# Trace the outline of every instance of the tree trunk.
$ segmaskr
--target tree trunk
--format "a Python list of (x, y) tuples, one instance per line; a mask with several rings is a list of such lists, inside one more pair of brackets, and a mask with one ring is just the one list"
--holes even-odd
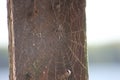
[(87, 60), (86, 45), (86, 38), (85, 7), (85, 0), (8, 0), (8, 17), (9, 35), (9, 39), (10, 71), (10, 80), (88, 80)]

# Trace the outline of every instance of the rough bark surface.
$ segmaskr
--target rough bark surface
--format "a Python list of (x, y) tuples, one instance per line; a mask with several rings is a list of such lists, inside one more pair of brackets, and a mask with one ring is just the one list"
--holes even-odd
[(8, 0), (8, 15), (9, 37), (9, 42), (10, 64), (10, 80), (88, 80), (87, 62), (86, 43), (86, 38), (85, 7), (85, 0)]

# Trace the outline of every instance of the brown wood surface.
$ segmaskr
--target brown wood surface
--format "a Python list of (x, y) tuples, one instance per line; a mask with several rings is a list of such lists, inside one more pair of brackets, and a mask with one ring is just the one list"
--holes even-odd
[(88, 80), (87, 60), (86, 45), (86, 38), (85, 7), (85, 0), (8, 0), (8, 14), (9, 42), (10, 64), (10, 80)]

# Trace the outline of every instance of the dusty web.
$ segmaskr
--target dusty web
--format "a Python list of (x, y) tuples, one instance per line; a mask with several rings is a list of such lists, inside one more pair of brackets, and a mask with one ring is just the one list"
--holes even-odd
[[(84, 40), (85, 32), (85, 27), (83, 17), (84, 14), (82, 8), (81, 10), (82, 3), (79, 1), (81, 0), (50, 0), (51, 6), (51, 10), (52, 8), (54, 18), (53, 23), (55, 24), (55, 28), (50, 31), (43, 34), (40, 34), (41, 42), (44, 46), (43, 45), (43, 50), (42, 55), (47, 57), (43, 57), (40, 63), (41, 63), (40, 67), (37, 68), (42, 72), (39, 72), (40, 76), (40, 80), (82, 80), (82, 78), (81, 77), (83, 72), (87, 69), (84, 63), (84, 51), (85, 45), (84, 47), (85, 39)], [(50, 40), (52, 42), (45, 42), (45, 37), (51, 36), (52, 35), (54, 38), (53, 43), (51, 37)], [(46, 54), (47, 52), (47, 48), (46, 44), (51, 45), (53, 49), (50, 49), (51, 53), (52, 54)], [(33, 65), (33, 69), (35, 67), (37, 67)], [(51, 33), (55, 32), (53, 33), (55, 34), (51, 34)], [(56, 44), (55, 45), (55, 46), (52, 45)]]

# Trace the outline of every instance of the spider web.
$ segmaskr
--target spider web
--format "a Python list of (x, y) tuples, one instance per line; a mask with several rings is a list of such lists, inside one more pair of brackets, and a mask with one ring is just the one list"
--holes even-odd
[[(35, 77), (36, 75), (35, 80), (44, 80), (82, 80), (82, 75), (87, 69), (84, 63), (84, 59), (85, 39), (85, 24), (83, 14), (84, 16), (84, 10), (80, 7), (85, 5), (82, 2), (81, 4), (81, 0), (50, 0), (51, 8), (52, 13), (54, 13), (50, 15), (54, 17), (52, 22), (54, 27), (53, 27), (48, 30), (39, 33), (38, 34), (39, 30), (38, 28), (38, 32), (32, 32), (35, 33), (31, 35), (35, 36), (35, 34), (37, 34), (36, 36), (38, 37), (40, 41), (35, 42), (37, 41), (32, 40), (33, 42), (38, 44), (32, 44), (32, 46), (34, 46), (36, 45), (41, 47), (36, 48), (38, 49), (35, 51), (43, 54), (36, 54), (36, 58), (35, 56), (31, 61), (33, 61), (32, 68), (35, 72), (33, 74)], [(39, 52), (39, 48), (42, 51), (40, 52)], [(51, 25), (49, 22), (48, 25)], [(35, 59), (39, 59), (39, 61), (37, 60)], [(70, 71), (71, 73), (67, 72)], [(36, 4), (38, 3), (36, 2), (35, 2)], [(42, 29), (41, 26), (40, 29)], [(23, 29), (26, 30), (28, 29)], [(32, 50), (34, 49), (29, 49)], [(37, 8), (36, 6), (35, 8)], [(34, 23), (33, 25), (35, 25)], [(25, 30), (24, 32), (26, 32)], [(40, 46), (41, 44), (42, 46)]]
[[(56, 0), (51, 0), (52, 8), (54, 17), (55, 17), (54, 21), (55, 25), (56, 25), (54, 29), (51, 30), (51, 31), (44, 34), (43, 33), (44, 37), (49, 36), (51, 32), (55, 32), (57, 34), (53, 34), (58, 45), (57, 47), (54, 47), (53, 52), (57, 52), (50, 55), (48, 55), (52, 57), (48, 58), (48, 60), (44, 60), (47, 62), (44, 67), (42, 74), (41, 73), (42, 77), (41, 76), (40, 80), (81, 80), (81, 78), (83, 71), (87, 69), (85, 65), (84, 66), (82, 59), (83, 61), (84, 48), (84, 39), (81, 38), (84, 38), (83, 35), (85, 36), (84, 30), (85, 32), (84, 26), (86, 26), (82, 23), (79, 22), (84, 21), (82, 17), (83, 13), (81, 12), (82, 10), (80, 9), (81, 3), (80, 5), (80, 0), (72, 1), (74, 0), (66, 0), (60, 1), (62, 0), (54, 1)], [(71, 72), (70, 76), (66, 76), (67, 70), (70, 70)], [(74, 66), (78, 66), (80, 70), (76, 71), (75, 69), (76, 67)], [(46, 44), (43, 39), (44, 46)], [(81, 41), (82, 39), (83, 41)], [(56, 39), (57, 38), (59, 39)], [(61, 47), (58, 47), (59, 46)]]

